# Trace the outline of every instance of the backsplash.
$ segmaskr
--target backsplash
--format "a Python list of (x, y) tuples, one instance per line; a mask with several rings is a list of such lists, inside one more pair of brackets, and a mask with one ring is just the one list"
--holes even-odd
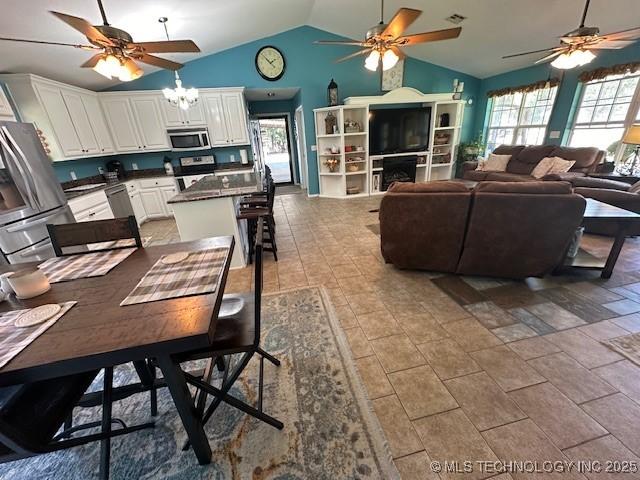
[(174, 166), (178, 166), (178, 158), (188, 156), (201, 156), (213, 153), (217, 163), (240, 162), (240, 150), (247, 149), (249, 161), (253, 160), (252, 150), (249, 145), (245, 147), (232, 147), (214, 148), (210, 150), (202, 150), (187, 152), (155, 152), (135, 154), (125, 154), (54, 162), (53, 167), (60, 182), (66, 182), (72, 180), (70, 172), (74, 171), (78, 179), (97, 175), (99, 167), (106, 168), (106, 164), (112, 160), (120, 160), (127, 170), (133, 170), (133, 162), (141, 170), (163, 168), (165, 157), (171, 158)]

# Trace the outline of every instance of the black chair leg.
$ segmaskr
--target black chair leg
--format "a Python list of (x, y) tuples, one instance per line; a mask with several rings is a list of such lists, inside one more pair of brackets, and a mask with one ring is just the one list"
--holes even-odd
[[(104, 371), (103, 402), (102, 409), (102, 433), (111, 434), (112, 397), (113, 373), (113, 367), (106, 367)], [(108, 436), (101, 441), (100, 462), (100, 467), (99, 478), (102, 480), (108, 480), (109, 476), (110, 452), (110, 444), (111, 438)]]
[[(156, 417), (158, 413), (157, 400), (157, 389), (153, 387), (150, 391), (150, 402), (151, 416)], [(151, 377), (152, 382), (155, 382), (156, 376), (156, 371), (154, 366), (149, 363), (148, 365)]]
[(262, 348), (258, 347), (256, 352), (276, 366), (280, 366), (280, 361), (275, 357), (262, 349)]
[(277, 263), (278, 260), (277, 253), (277, 248), (275, 238), (275, 234), (273, 230), (273, 226), (270, 220), (269, 221), (270, 217), (267, 217), (267, 224), (269, 233), (269, 237), (271, 245), (271, 252), (273, 253), (274, 259)]

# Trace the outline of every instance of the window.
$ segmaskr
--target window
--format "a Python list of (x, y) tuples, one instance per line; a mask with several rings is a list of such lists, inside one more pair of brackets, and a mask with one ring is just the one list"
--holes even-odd
[(487, 152), (491, 151), (500, 144), (524, 144), (535, 145), (543, 143), (546, 135), (546, 130), (553, 107), (557, 91), (557, 86), (549, 88), (544, 88), (525, 93), (518, 92), (493, 98), (487, 137)]
[(569, 144), (571, 146), (594, 146), (608, 152), (607, 159), (611, 161), (620, 159), (623, 154), (624, 148), (620, 141), (627, 127), (636, 121), (640, 120), (640, 112), (638, 108), (639, 85), (640, 73), (623, 75), (611, 75), (603, 79), (589, 82), (584, 85), (579, 106), (577, 110)]

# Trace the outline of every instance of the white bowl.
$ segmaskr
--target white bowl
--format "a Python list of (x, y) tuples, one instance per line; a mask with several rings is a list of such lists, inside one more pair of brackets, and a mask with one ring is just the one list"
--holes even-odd
[(48, 279), (40, 269), (25, 269), (15, 272), (12, 276), (7, 278), (8, 283), (14, 291), (18, 299), (29, 299), (40, 295), (50, 290), (51, 286)]

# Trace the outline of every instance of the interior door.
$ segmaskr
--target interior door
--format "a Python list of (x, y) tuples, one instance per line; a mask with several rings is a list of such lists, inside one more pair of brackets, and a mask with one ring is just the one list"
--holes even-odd
[(85, 109), (84, 104), (80, 95), (74, 92), (62, 90), (62, 96), (83, 149), (83, 153), (95, 154), (100, 152), (97, 141), (90, 123), (90, 119)]
[(223, 105), (227, 120), (227, 127), (230, 143), (235, 144), (248, 144), (249, 142), (246, 115), (242, 95), (238, 93), (230, 93), (226, 94), (222, 94)]
[(69, 113), (60, 89), (56, 87), (52, 87), (38, 84), (36, 88), (56, 136), (63, 153), (67, 157), (83, 156), (84, 151), (80, 139), (76, 131), (71, 117)]
[(229, 139), (221, 94), (208, 94), (203, 97), (204, 107), (206, 112), (207, 122), (209, 127), (210, 141), (212, 146), (220, 146), (229, 144)]
[(131, 102), (143, 144), (143, 149), (168, 149), (169, 145), (167, 136), (156, 98), (155, 97), (132, 97)]
[(113, 135), (113, 139), (118, 152), (130, 152), (142, 150), (142, 143), (139, 138), (130, 104), (127, 97), (115, 97), (108, 96), (101, 99), (107, 122)]
[(89, 118), (89, 122), (95, 136), (101, 153), (115, 153), (114, 145), (101, 109), (97, 97), (90, 95), (83, 95), (82, 100), (87, 114)]
[(307, 188), (307, 166), (306, 143), (304, 124), (304, 119), (302, 107), (298, 107), (295, 112), (294, 129), (294, 134), (296, 138), (297, 145), (298, 161), (300, 176), (300, 183), (302, 188)]

